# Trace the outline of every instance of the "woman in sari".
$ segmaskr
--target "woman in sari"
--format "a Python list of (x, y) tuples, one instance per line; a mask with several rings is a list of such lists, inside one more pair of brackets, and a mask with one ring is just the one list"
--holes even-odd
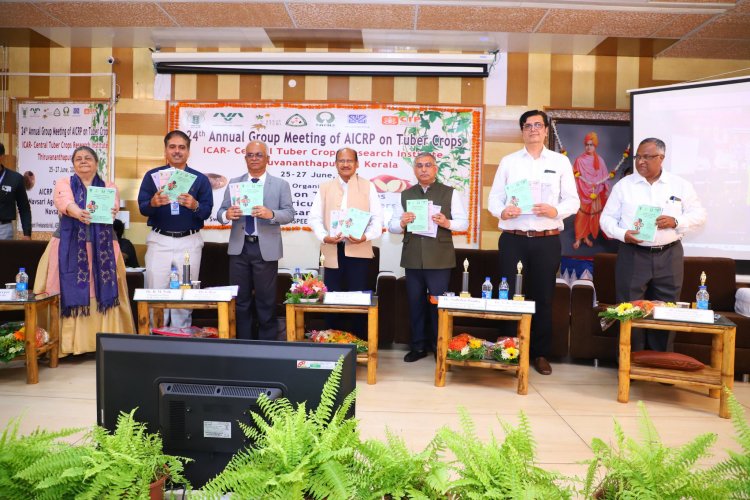
[(119, 195), (114, 184), (104, 182), (97, 173), (98, 156), (90, 147), (82, 146), (75, 149), (72, 156), (74, 175), (57, 180), (54, 189), (54, 202), (61, 220), (40, 261), (36, 276), (34, 289), (35, 293), (60, 293), (61, 309), (60, 355), (77, 354), (96, 351), (96, 332), (135, 333), (126, 281), (125, 266), (111, 224), (91, 223), (91, 213), (85, 208), (87, 188), (93, 186), (115, 188), (115, 205), (111, 212), (113, 220), (119, 206)]
[(589, 247), (593, 247), (593, 243), (589, 236), (597, 239), (599, 232), (599, 219), (607, 199), (609, 190), (609, 173), (604, 159), (595, 152), (599, 142), (596, 132), (591, 132), (584, 137), (585, 150), (574, 162), (573, 169), (581, 205), (575, 217), (575, 239), (572, 247), (577, 250), (582, 242)]

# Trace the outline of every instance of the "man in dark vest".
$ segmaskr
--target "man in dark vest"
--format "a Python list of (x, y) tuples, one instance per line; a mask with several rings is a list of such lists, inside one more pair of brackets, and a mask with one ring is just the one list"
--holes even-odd
[[(436, 181), (438, 168), (434, 155), (427, 153), (422, 153), (415, 158), (414, 171), (418, 184), (402, 192), (400, 206), (397, 206), (389, 225), (390, 232), (399, 234), (404, 232), (401, 263), (405, 271), (411, 330), (411, 350), (404, 356), (404, 361), (413, 362), (426, 357), (429, 351), (435, 352), (437, 337), (437, 307), (429, 303), (428, 295), (440, 296), (448, 289), (451, 270), (456, 266), (455, 251), (452, 238), (452, 231), (465, 231), (468, 227), (468, 217), (460, 194), (452, 188)], [(415, 213), (407, 211), (408, 200), (430, 200), (433, 204), (434, 209), (431, 218), (438, 228), (434, 236), (428, 232), (419, 234), (408, 230), (407, 225), (415, 221)], [(430, 329), (428, 334), (425, 327), (429, 315)]]

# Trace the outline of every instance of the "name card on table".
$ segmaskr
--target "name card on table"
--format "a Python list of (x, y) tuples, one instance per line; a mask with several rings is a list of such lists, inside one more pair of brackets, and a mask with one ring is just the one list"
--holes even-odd
[(348, 305), (371, 305), (371, 297), (370, 293), (362, 292), (328, 292), (324, 295), (323, 302), (325, 304)]
[(671, 307), (654, 307), (653, 318), (657, 320), (663, 320), (689, 322), (712, 324), (714, 323), (714, 310), (707, 310)]
[(134, 301), (177, 301), (182, 300), (182, 294), (183, 290), (179, 289), (136, 289), (134, 293)]
[(477, 298), (471, 298), (469, 297), (465, 298), (453, 296), (438, 296), (438, 308), (473, 310), (484, 311), (486, 307), (485, 304), (485, 299)]
[(486, 311), (491, 312), (503, 312), (525, 314), (535, 314), (535, 302), (531, 301), (491, 299), (485, 299), (486, 305)]
[(15, 293), (15, 289), (0, 289), (0, 301), (12, 301), (16, 300)]
[(184, 301), (195, 301), (218, 302), (228, 302), (232, 300), (232, 294), (231, 290), (201, 289), (184, 289), (182, 299)]

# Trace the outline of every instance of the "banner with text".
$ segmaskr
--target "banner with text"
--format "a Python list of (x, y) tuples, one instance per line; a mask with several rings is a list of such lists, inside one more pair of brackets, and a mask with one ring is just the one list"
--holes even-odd
[(249, 141), (258, 140), (267, 143), (269, 156), (268, 172), (290, 182), (296, 215), (295, 223), (284, 229), (309, 230), (307, 219), (314, 196), (320, 184), (336, 177), (335, 152), (342, 147), (350, 147), (357, 151), (359, 160), (358, 174), (374, 183), (383, 205), (386, 224), (395, 204), (400, 203), (400, 192), (416, 183), (412, 165), (417, 154), (426, 151), (434, 154), (439, 165), (438, 180), (458, 190), (462, 195), (470, 220), (467, 242), (476, 242), (477, 234), (482, 108), (436, 107), (393, 105), (371, 105), (235, 103), (231, 104), (171, 102), (170, 107), (170, 129), (181, 129), (192, 138), (189, 166), (207, 174), (214, 190), (214, 210), (205, 227), (216, 229), (228, 228), (219, 224), (216, 218), (229, 179), (240, 176), (247, 171), (244, 159), (244, 148)]
[(57, 179), (70, 176), (74, 173), (71, 159), (74, 149), (80, 146), (89, 146), (96, 152), (99, 160), (98, 171), (103, 180), (109, 180), (108, 162), (110, 103), (57, 102), (20, 102), (17, 109), (18, 125), (18, 133), (17, 170), (24, 175), (27, 185), (28, 196), (32, 211), (32, 226), (34, 231), (54, 231), (58, 222), (58, 213), (53, 201), (53, 189)]

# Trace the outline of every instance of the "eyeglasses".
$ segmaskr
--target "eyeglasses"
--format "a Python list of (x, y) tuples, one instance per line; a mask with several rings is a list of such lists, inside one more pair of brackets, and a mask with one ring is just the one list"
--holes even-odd
[(634, 156), (635, 161), (637, 162), (641, 160), (650, 161), (651, 161), (657, 158), (662, 158), (665, 156), (661, 154), (649, 155), (638, 155), (638, 154)]
[(522, 127), (524, 131), (531, 131), (532, 129), (539, 130), (543, 129), (545, 126), (543, 122), (535, 122), (531, 123), (525, 123)]
[(338, 159), (337, 158), (336, 163), (347, 164), (352, 164), (356, 162), (356, 160), (352, 159)]
[(251, 159), (253, 158), (258, 159), (262, 159), (265, 155), (264, 153), (260, 152), (256, 153), (246, 153), (245, 156), (247, 159)]

